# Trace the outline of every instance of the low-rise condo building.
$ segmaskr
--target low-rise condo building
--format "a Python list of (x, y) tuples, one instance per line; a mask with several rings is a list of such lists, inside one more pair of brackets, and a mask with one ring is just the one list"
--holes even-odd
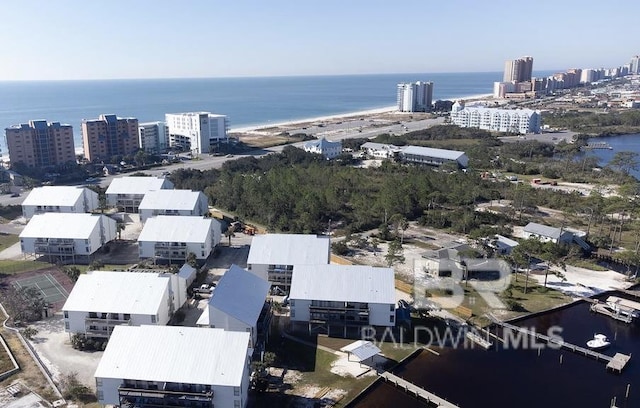
[(161, 215), (147, 219), (138, 239), (140, 259), (152, 259), (170, 263), (177, 262), (184, 263), (188, 258), (190, 253), (193, 253), (196, 259), (201, 262), (205, 261), (219, 242), (221, 238), (221, 224), (217, 219), (191, 216), (172, 216)]
[(95, 373), (97, 399), (99, 404), (126, 407), (181, 407), (214, 408), (244, 408), (247, 404), (251, 370), (250, 361), (252, 351), (248, 346), (250, 334), (219, 329), (176, 326), (146, 326), (134, 327), (121, 325), (115, 328)]
[(462, 127), (468, 127), (499, 132), (509, 132), (522, 134), (535, 133), (540, 133), (541, 129), (541, 116), (540, 112), (529, 109), (505, 109), (481, 107), (465, 107), (464, 102), (458, 101), (453, 105), (450, 116), (451, 122), (456, 125)]
[(121, 325), (139, 326), (145, 324), (166, 325), (176, 311), (186, 299), (186, 288), (178, 283), (179, 277), (174, 274), (166, 274), (133, 272), (94, 271), (80, 275), (62, 309), (64, 317), (65, 331), (90, 337), (109, 338), (115, 327)]
[(160, 189), (162, 190), (150, 191), (143, 198), (138, 207), (141, 222), (145, 222), (148, 218), (159, 215), (205, 216), (208, 211), (208, 199), (201, 191)]
[(261, 348), (268, 335), (271, 316), (270, 302), (265, 302), (269, 292), (270, 284), (265, 280), (247, 271), (236, 265), (232, 265), (219, 281), (211, 297), (205, 310), (196, 325), (214, 328), (219, 328), (230, 331), (246, 332), (250, 334), (250, 346), (255, 349), (259, 343)]
[(23, 253), (38, 257), (42, 256), (46, 260), (50, 262), (75, 263), (90, 263), (94, 254), (109, 242), (116, 239), (116, 221), (104, 215), (99, 215), (72, 213), (44, 213), (34, 215), (20, 234), (21, 249)]
[(323, 236), (299, 234), (266, 234), (255, 236), (252, 241), (247, 260), (247, 270), (265, 280), (269, 281), (278, 291), (287, 292), (291, 284), (291, 278), (294, 271), (295, 265), (327, 265), (330, 260), (330, 241), (328, 237)]
[(67, 186), (44, 186), (32, 189), (22, 204), (23, 215), (26, 219), (30, 219), (34, 215), (48, 212), (67, 213), (87, 213), (99, 208), (99, 201), (97, 193), (85, 187)]
[(139, 210), (139, 206), (144, 197), (148, 192), (153, 191), (169, 189), (174, 189), (173, 183), (167, 179), (155, 177), (141, 177), (131, 176), (129, 177), (121, 177), (113, 179), (106, 191), (106, 201), (109, 206), (116, 207), (121, 211), (132, 213), (137, 213)]
[(407, 163), (424, 164), (434, 166), (440, 166), (447, 163), (454, 163), (457, 167), (466, 168), (469, 160), (465, 152), (451, 150), (431, 148), (419, 146), (405, 146), (400, 149), (399, 156), (402, 161)]
[(309, 332), (323, 331), (328, 334), (341, 335), (346, 337), (348, 333), (357, 334), (356, 332), (367, 326), (391, 327), (395, 325), (395, 297), (394, 274), (392, 269), (357, 265), (296, 265), (289, 296), (290, 308), (290, 320), (294, 329), (302, 327)]

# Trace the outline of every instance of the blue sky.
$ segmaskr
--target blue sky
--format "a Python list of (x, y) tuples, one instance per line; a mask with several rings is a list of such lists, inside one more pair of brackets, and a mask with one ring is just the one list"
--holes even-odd
[(617, 66), (628, 62), (632, 55), (640, 53), (637, 19), (640, 11), (640, 2), (615, 0), (607, 2), (564, 0), (560, 1), (446, 0), (320, 0), (181, 0), (7, 0), (2, 2), (2, 22), (0, 26), (0, 80), (252, 76), (340, 74), (502, 71), (504, 60), (526, 55), (534, 56), (534, 70), (542, 70)]

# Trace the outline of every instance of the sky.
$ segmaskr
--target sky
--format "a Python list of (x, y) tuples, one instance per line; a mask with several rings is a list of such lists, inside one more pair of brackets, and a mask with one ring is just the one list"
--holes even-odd
[(509, 1), (492, 0), (182, 0), (3, 0), (0, 9), (3, 18), (0, 24), (0, 80), (36, 80), (268, 76), (502, 71), (505, 60), (527, 55), (534, 56), (534, 70), (611, 67), (628, 63), (632, 55), (640, 54), (637, 19), (640, 12), (640, 2), (613, 0), (606, 2), (566, 0)]

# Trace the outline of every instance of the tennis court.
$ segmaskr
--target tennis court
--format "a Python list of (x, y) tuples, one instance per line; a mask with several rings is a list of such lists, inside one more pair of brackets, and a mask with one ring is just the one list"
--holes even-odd
[(69, 294), (59, 282), (49, 273), (46, 273), (39, 275), (14, 281), (13, 284), (17, 289), (29, 287), (32, 287), (40, 291), (43, 297), (44, 301), (50, 304), (59, 302), (65, 300)]

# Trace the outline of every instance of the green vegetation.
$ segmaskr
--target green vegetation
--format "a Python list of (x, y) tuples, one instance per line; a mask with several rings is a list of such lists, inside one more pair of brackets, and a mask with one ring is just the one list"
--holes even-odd
[(590, 260), (586, 259), (573, 259), (575, 260), (568, 261), (567, 264), (570, 265), (577, 267), (588, 269), (596, 271), (608, 271), (608, 269)]
[(49, 263), (42, 262), (29, 260), (0, 260), (0, 268), (1, 274), (14, 274), (36, 270), (46, 268), (50, 268), (52, 265)]
[(0, 251), (1, 251), (13, 245), (18, 242), (19, 242), (19, 236), (17, 235), (6, 234), (0, 233)]
[(9, 355), (6, 351), (4, 347), (0, 347), (0, 373), (3, 373), (14, 368), (14, 366), (11, 360)]
[(585, 134), (592, 136), (605, 136), (619, 134), (636, 133), (640, 133), (640, 111), (634, 110), (617, 112), (596, 112), (574, 111), (562, 111), (551, 113), (543, 113), (543, 119), (544, 123), (552, 127), (559, 128), (566, 128), (572, 131)]
[(0, 223), (4, 223), (7, 221), (12, 220), (22, 215), (22, 207), (19, 205), (12, 205), (6, 206), (4, 205), (0, 205)]

